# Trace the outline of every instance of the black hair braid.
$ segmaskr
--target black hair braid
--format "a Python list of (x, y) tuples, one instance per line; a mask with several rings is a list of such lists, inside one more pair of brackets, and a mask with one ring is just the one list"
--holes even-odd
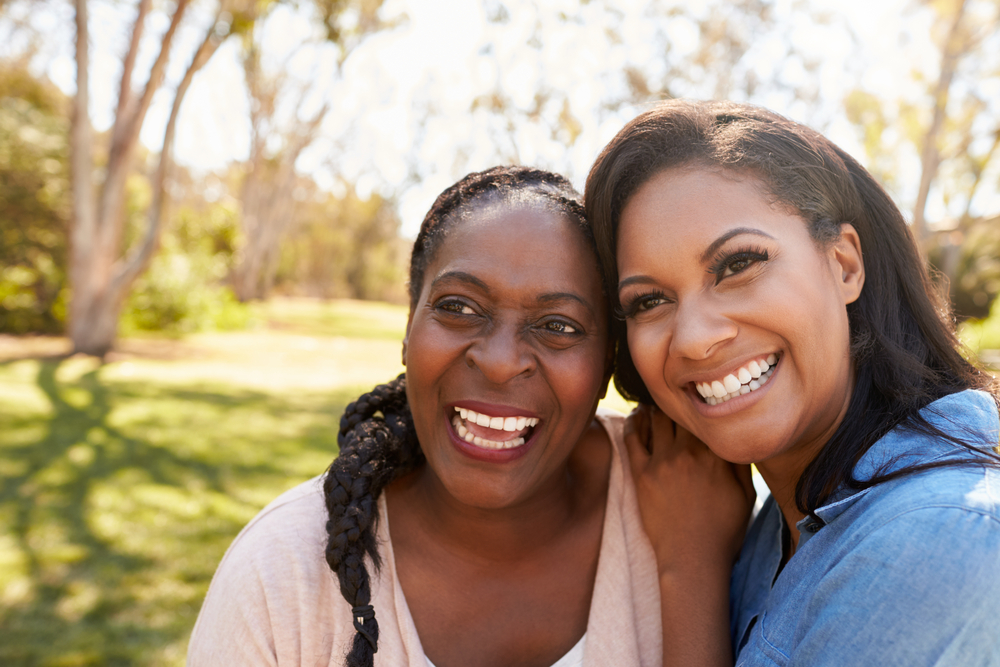
[(382, 564), (377, 548), (376, 529), (378, 519), (377, 500), (386, 485), (402, 474), (416, 467), (425, 460), (416, 439), (405, 391), (405, 373), (391, 382), (378, 386), (349, 405), (341, 419), (338, 441), (340, 451), (325, 475), (323, 486), (328, 517), (326, 527), (328, 538), (325, 554), (329, 567), (337, 574), (342, 595), (351, 605), (356, 632), (351, 650), (346, 659), (347, 667), (373, 667), (379, 632), (371, 602), (370, 579), (364, 556), (370, 557), (377, 570)]

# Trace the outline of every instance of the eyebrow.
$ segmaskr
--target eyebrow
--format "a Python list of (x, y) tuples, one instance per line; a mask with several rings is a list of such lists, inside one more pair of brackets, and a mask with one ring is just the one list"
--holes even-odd
[(592, 314), (594, 314), (594, 310), (591, 304), (578, 295), (570, 292), (559, 292), (555, 293), (548, 293), (540, 295), (537, 300), (541, 304), (549, 305), (567, 301), (572, 301), (578, 303), (584, 307)]
[[(488, 295), (492, 292), (485, 282), (472, 274), (462, 271), (449, 271), (438, 276), (432, 281), (432, 286), (436, 286), (441, 283), (452, 280), (469, 284), (476, 287)], [(550, 305), (556, 303), (570, 301), (582, 304), (592, 315), (594, 311), (593, 306), (580, 296), (571, 292), (555, 292), (538, 295), (537, 302), (541, 305)]]
[[(773, 236), (761, 230), (747, 227), (739, 227), (727, 231), (710, 244), (702, 254), (699, 261), (703, 264), (708, 263), (722, 246), (734, 237), (746, 234), (761, 236), (774, 240)], [(645, 275), (637, 275), (625, 279), (619, 282), (618, 287), (619, 292), (630, 285), (639, 284), (648, 284), (656, 282), (651, 276)]]
[(453, 280), (470, 284), (489, 294), (490, 290), (487, 284), (475, 276), (466, 272), (460, 271), (449, 271), (438, 276), (432, 281), (432, 286), (435, 286), (442, 282)]
[(737, 236), (748, 234), (765, 237), (774, 240), (773, 236), (759, 229), (744, 227), (740, 227), (729, 230), (710, 244), (702, 254), (700, 260), (702, 264), (707, 263), (726, 242)]

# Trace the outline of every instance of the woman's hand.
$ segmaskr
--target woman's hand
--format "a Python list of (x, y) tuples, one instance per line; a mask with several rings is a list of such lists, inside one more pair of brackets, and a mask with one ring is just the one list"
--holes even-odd
[(654, 548), (660, 572), (699, 563), (722, 565), (728, 570), (738, 554), (756, 497), (749, 465), (735, 465), (721, 459), (705, 445), (655, 407), (639, 405), (626, 420), (624, 433), (644, 526)]
[(725, 667), (732, 664), (729, 633), (728, 602), (730, 571), (743, 539), (755, 498), (749, 466), (738, 466), (720, 459), (690, 433), (675, 423), (655, 407), (639, 406), (625, 421), (624, 438), (630, 461), (643, 523), (656, 555), (660, 586), (663, 627), (664, 665), (697, 665)]

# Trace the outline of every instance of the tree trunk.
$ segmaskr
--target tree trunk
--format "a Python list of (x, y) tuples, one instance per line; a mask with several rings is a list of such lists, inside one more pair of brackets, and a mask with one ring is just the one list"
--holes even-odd
[[(115, 346), (122, 307), (135, 280), (147, 267), (157, 247), (165, 210), (165, 189), (179, 110), (195, 73), (201, 69), (222, 42), (215, 34), (214, 23), (196, 52), (176, 92), (153, 185), (153, 199), (148, 216), (149, 222), (145, 237), (126, 257), (122, 257), (124, 186), (141, 126), (153, 95), (162, 81), (174, 34), (189, 0), (179, 0), (170, 26), (162, 41), (161, 50), (142, 95), (136, 100), (119, 100), (118, 111), (127, 115), (116, 118), (106, 175), (99, 202), (94, 199), (92, 141), (87, 107), (88, 101), (88, 36), (86, 0), (77, 0), (77, 89), (71, 126), (73, 221), (71, 236), (70, 276), (72, 289), (69, 332), (75, 352), (103, 357)], [(129, 52), (125, 57), (121, 95), (129, 95), (134, 51), (138, 49), (142, 27), (149, 3), (141, 2)]]

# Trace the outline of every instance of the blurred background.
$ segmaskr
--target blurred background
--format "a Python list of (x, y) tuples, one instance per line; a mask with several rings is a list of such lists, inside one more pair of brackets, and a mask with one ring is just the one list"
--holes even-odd
[[(322, 472), (336, 453), (336, 424), (347, 401), (399, 372), (409, 245), (436, 194), (466, 173), (501, 163), (531, 164), (564, 173), (581, 189), (592, 160), (623, 124), (656, 100), (673, 97), (728, 98), (761, 104), (824, 132), (870, 168), (898, 202), (952, 306), (970, 354), (992, 366), (1000, 361), (1000, 15), (998, 0), (545, 0), (0, 0), (0, 665), (181, 665), (190, 631), (214, 568), (234, 535), (261, 507), (285, 489)], [(613, 394), (605, 404), (627, 410)]]

